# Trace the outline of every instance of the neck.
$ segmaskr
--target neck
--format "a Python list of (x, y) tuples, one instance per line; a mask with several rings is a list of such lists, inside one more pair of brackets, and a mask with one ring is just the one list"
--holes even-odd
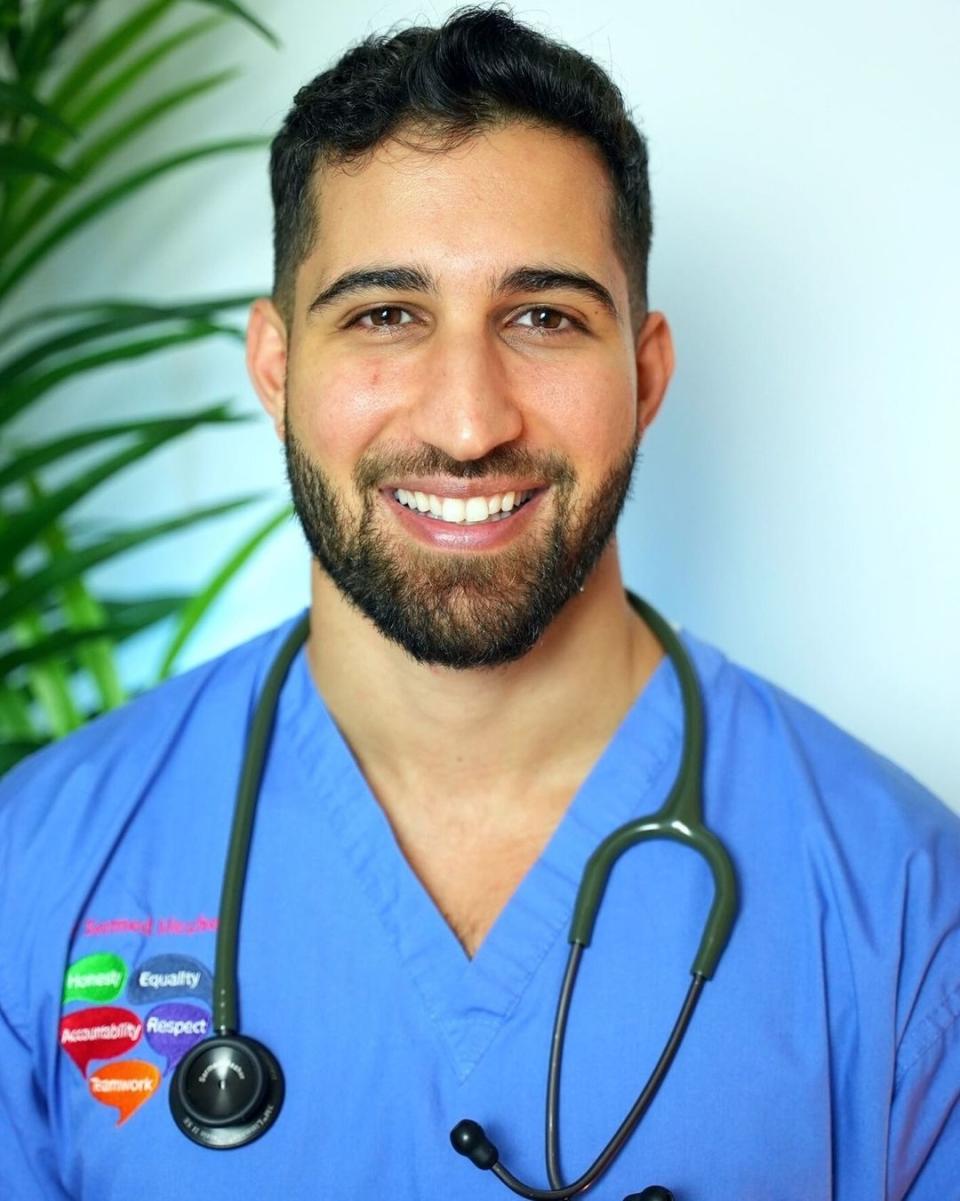
[(660, 646), (626, 601), (615, 550), (611, 546), (594, 570), (583, 592), (572, 599), (552, 623), (542, 640), (518, 661), (495, 668), (455, 670), (416, 663), (347, 602), (314, 563), (308, 653), (313, 679), (376, 795), (392, 819), (409, 805), (476, 815), (487, 824), (516, 814), (516, 797), (523, 797), (526, 818), (559, 816), (662, 657)]

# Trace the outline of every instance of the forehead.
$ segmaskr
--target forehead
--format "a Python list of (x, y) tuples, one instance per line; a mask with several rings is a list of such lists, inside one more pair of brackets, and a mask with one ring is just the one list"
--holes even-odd
[(561, 261), (603, 279), (614, 294), (626, 297), (626, 278), (612, 238), (612, 187), (600, 153), (586, 139), (538, 126), (514, 124), (475, 135), (451, 150), (394, 141), (383, 144), (361, 162), (322, 169), (315, 182), (316, 239), (298, 275), (310, 287), (363, 263), (416, 262), (427, 263), (441, 286), (479, 286), (519, 263)]

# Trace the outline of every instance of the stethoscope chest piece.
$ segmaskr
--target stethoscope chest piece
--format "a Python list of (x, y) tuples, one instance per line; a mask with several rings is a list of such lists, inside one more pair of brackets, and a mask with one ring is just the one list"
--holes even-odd
[(172, 1114), (184, 1134), (198, 1144), (212, 1149), (232, 1149), (253, 1141), (270, 1128), (279, 1113), (284, 1095), (284, 1079), (278, 1061), (264, 1045), (243, 1035), (219, 1035), (199, 1043), (179, 1063), (172, 1079), (169, 1096)]

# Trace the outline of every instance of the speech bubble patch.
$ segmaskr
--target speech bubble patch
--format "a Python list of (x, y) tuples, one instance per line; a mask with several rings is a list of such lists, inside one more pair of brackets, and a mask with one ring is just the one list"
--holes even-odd
[(211, 1014), (198, 1006), (181, 1002), (168, 1002), (157, 1006), (148, 1013), (144, 1023), (146, 1040), (155, 1052), (166, 1059), (165, 1076), (190, 1049), (210, 1033)]
[(155, 956), (139, 964), (131, 973), (127, 988), (127, 1000), (136, 1004), (147, 1004), (179, 998), (186, 998), (212, 1003), (212, 975), (207, 967), (195, 959), (184, 955), (169, 953)]
[(86, 1077), (89, 1062), (96, 1059), (110, 1059), (118, 1057), (133, 1048), (140, 1040), (143, 1029), (141, 1020), (132, 1010), (110, 1006), (99, 1006), (76, 1011), (63, 1017), (60, 1022), (60, 1044)]
[(90, 1075), (88, 1085), (92, 1096), (101, 1103), (116, 1108), (119, 1116), (116, 1125), (120, 1126), (155, 1093), (161, 1079), (161, 1073), (155, 1065), (142, 1060), (125, 1060), (105, 1065)]
[(125, 961), (113, 953), (94, 953), (81, 958), (69, 966), (65, 977), (63, 999), (64, 1003), (75, 1000), (94, 1001), (111, 1001), (120, 995), (126, 982), (128, 971)]

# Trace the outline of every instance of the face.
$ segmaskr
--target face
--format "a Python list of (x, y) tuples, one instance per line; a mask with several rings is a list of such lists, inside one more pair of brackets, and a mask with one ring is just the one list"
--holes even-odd
[(608, 219), (609, 185), (597, 153), (582, 140), (517, 124), (476, 137), (455, 150), (439, 153), (388, 144), (359, 168), (325, 170), (318, 189), (318, 242), (299, 272), (289, 332), (266, 300), (254, 307), (250, 333), (250, 370), (285, 442), (295, 506), (316, 559), (341, 590), (386, 635), (422, 661), (461, 668), (504, 663), (529, 651), (568, 599), (581, 588), (607, 547), (628, 488), (640, 434), (659, 405), (672, 362), (667, 327), (658, 314), (645, 319), (638, 334), (629, 309), (626, 274), (615, 250)]

